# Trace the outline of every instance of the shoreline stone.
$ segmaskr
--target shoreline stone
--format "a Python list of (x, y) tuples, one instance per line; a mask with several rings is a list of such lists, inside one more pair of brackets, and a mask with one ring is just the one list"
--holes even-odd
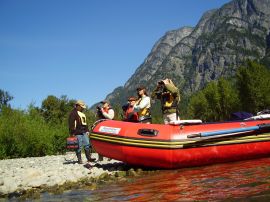
[[(114, 181), (125, 182), (127, 177), (136, 177), (145, 172), (140, 168), (132, 168), (123, 163), (122, 162), (104, 157), (102, 161), (98, 161), (91, 163), (87, 163), (86, 160), (85, 155), (82, 155), (84, 164), (78, 164), (76, 156), (74, 152), (68, 152), (64, 155), (56, 155), (40, 157), (36, 157), (12, 159), (0, 160), (0, 198), (27, 197), (38, 198), (41, 192), (61, 193), (65, 190), (86, 186), (95, 190), (98, 184), (109, 183)], [(98, 154), (95, 153), (91, 156), (98, 159)]]
[[(111, 164), (112, 168), (116, 163), (117, 167), (120, 162), (112, 159), (109, 163), (106, 157), (102, 162), (86, 163), (86, 160), (83, 154), (83, 160), (84, 164), (80, 164), (76, 163), (76, 156), (74, 152), (69, 152), (64, 155), (50, 156), (40, 157), (24, 158), (1, 160), (0, 163), (0, 196), (2, 197), (17, 192), (22, 193), (30, 189), (37, 189), (41, 187), (50, 187), (62, 185), (67, 182), (77, 182), (85, 178), (96, 178), (104, 173), (108, 173), (113, 174), (114, 170), (110, 171), (103, 169), (102, 164)], [(97, 158), (97, 154), (93, 154), (93, 156)]]

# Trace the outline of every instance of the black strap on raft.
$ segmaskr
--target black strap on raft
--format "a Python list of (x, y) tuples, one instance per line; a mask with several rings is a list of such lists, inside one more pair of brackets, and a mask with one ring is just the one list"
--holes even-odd
[(270, 129), (270, 124), (264, 123), (263, 124), (259, 124), (256, 126), (258, 126), (260, 130), (266, 129)]

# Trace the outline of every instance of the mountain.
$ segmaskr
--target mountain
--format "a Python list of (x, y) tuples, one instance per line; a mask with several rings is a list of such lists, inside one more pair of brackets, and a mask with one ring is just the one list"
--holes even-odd
[(211, 10), (206, 12), (195, 27), (185, 27), (175, 30), (169, 31), (155, 43), (151, 51), (144, 61), (127, 81), (124, 86), (118, 87), (106, 97), (113, 104), (120, 103), (124, 103), (127, 97), (135, 94), (137, 86), (142, 85), (147, 86), (149, 92), (153, 89), (157, 82), (162, 79), (167, 77), (172, 79), (180, 89), (182, 94), (187, 96), (200, 89), (209, 82), (224, 76), (228, 77), (235, 74), (238, 67), (248, 59), (264, 61), (266, 64), (270, 64), (270, 0), (234, 0), (215, 10)]

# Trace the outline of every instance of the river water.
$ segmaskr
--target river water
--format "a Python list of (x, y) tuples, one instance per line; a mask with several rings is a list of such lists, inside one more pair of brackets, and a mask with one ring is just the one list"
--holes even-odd
[(142, 202), (155, 201), (235, 201), (239, 202), (243, 201), (270, 201), (270, 157), (261, 159), (214, 165), (201, 167), (189, 168), (174, 170), (164, 170), (143, 176), (133, 178), (127, 182), (119, 182), (112, 184), (100, 186), (95, 190), (79, 189), (81, 190), (69, 190), (60, 195), (54, 195), (46, 193), (42, 194), (40, 201), (138, 201)]

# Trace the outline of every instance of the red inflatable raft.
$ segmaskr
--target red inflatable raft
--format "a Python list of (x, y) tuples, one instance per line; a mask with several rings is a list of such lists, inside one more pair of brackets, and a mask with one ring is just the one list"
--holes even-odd
[(135, 123), (111, 120), (104, 120), (96, 123), (90, 135), (91, 142), (95, 150), (100, 154), (106, 157), (122, 161), (131, 165), (170, 169), (175, 168), (198, 166), (216, 163), (227, 162), (270, 156), (270, 119), (264, 120), (256, 120), (216, 123), (202, 123), (195, 121), (182, 121), (177, 125), (149, 124)]

